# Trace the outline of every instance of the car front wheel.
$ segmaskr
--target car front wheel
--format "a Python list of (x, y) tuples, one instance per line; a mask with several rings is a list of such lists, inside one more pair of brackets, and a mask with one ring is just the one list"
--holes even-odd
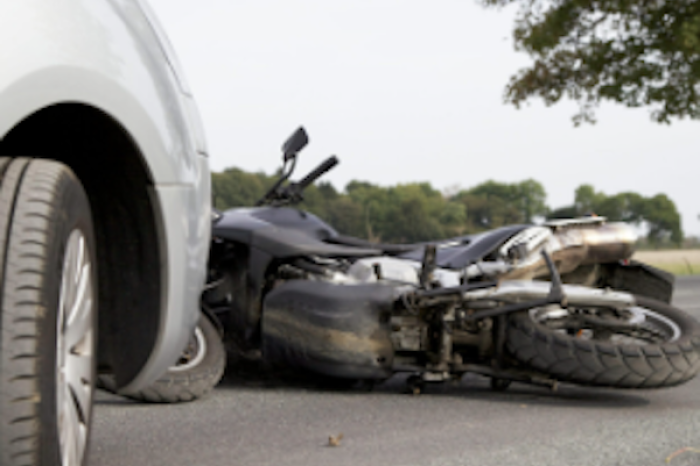
[(49, 160), (0, 157), (0, 466), (42, 465), (80, 466), (86, 463), (95, 382), (97, 294), (94, 235), (89, 203), (81, 183), (67, 166)]

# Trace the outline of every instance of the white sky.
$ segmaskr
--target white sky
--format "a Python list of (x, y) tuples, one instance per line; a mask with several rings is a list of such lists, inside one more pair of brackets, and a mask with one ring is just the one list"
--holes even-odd
[(302, 155), (296, 175), (300, 176), (334, 153), (342, 163), (324, 178), (341, 190), (352, 178), (385, 185), (428, 180), (437, 190), (458, 185), (466, 189), (488, 179), (510, 182), (533, 178), (545, 185), (549, 205), (554, 208), (572, 204), (575, 187), (586, 182), (608, 194), (631, 190), (647, 196), (662, 192), (670, 196), (682, 214), (685, 234), (700, 235), (698, 122), (681, 121), (665, 127), (651, 122), (647, 109), (632, 110), (608, 104), (599, 109), (597, 125), (573, 128), (574, 104), (568, 101), (546, 109), (539, 101), (519, 110), (503, 103), (502, 94), (510, 76), (530, 62), (526, 54), (514, 52), (511, 35), (515, 10), (484, 9), (474, 0), (150, 0), (178, 53), (201, 112), (208, 140), (212, 169), (218, 171), (230, 166), (271, 173), (280, 165), (280, 144), (301, 123), (308, 131), (312, 142)]

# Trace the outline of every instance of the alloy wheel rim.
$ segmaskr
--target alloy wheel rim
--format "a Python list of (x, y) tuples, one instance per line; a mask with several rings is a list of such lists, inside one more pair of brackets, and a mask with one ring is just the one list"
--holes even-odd
[(180, 360), (173, 366), (169, 370), (173, 372), (181, 372), (189, 370), (195, 367), (201, 363), (206, 355), (207, 349), (206, 340), (200, 326), (198, 325), (195, 330), (186, 349), (181, 356)]
[[(662, 342), (665, 343), (676, 342), (682, 335), (682, 331), (677, 323), (665, 316), (650, 309), (637, 305), (625, 309), (629, 314), (626, 321), (621, 321), (628, 324), (638, 325), (650, 332), (663, 337)], [(560, 307), (556, 305), (546, 307), (529, 309), (531, 319), (541, 325), (547, 325), (547, 321), (561, 319), (570, 316), (569, 310)], [(658, 343), (657, 341), (651, 342), (646, 339), (629, 335), (612, 333), (610, 340), (617, 344), (644, 345), (652, 343)], [(576, 336), (588, 339), (594, 336), (591, 330), (583, 330)]]
[(628, 309), (631, 315), (629, 321), (630, 323), (641, 324), (652, 326), (659, 330), (666, 335), (666, 342), (668, 343), (677, 341), (682, 336), (682, 331), (678, 324), (672, 320), (656, 312), (641, 306), (634, 306)]
[(69, 234), (63, 261), (57, 323), (57, 354), (56, 375), (57, 397), (57, 418), (60, 453), (63, 466), (81, 465), (87, 448), (88, 426), (90, 419), (95, 378), (94, 359), (94, 305), (91, 260), (84, 234), (76, 228)]

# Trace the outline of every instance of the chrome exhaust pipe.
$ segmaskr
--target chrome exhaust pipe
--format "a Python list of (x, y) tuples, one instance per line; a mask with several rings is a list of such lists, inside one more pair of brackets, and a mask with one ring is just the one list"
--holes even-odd
[(529, 251), (525, 258), (513, 260), (513, 269), (501, 278), (506, 280), (521, 279), (533, 279), (550, 276), (545, 262), (541, 255), (541, 250), (545, 249), (550, 255), (559, 273), (564, 274), (571, 272), (581, 266), (586, 265), (615, 262), (629, 259), (634, 252), (637, 239), (637, 234), (629, 224), (616, 222), (602, 224), (557, 226), (548, 238), (535, 248)]

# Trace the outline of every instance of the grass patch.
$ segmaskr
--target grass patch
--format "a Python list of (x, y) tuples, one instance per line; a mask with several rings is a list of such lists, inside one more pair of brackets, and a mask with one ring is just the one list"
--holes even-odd
[(647, 264), (657, 268), (661, 269), (679, 276), (684, 275), (696, 275), (700, 274), (700, 263), (696, 263), (694, 264), (682, 262), (680, 263), (654, 263), (646, 262)]
[(632, 259), (634, 259), (677, 275), (700, 275), (700, 250), (696, 249), (680, 249), (678, 250), (640, 251), (636, 252)]

